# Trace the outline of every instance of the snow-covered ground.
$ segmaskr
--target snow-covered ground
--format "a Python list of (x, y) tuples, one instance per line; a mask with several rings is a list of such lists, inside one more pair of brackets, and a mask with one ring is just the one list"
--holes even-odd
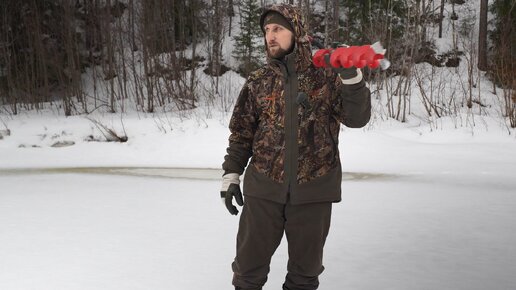
[[(0, 174), (0, 289), (10, 290), (127, 289), (232, 289), (230, 264), (233, 259), (238, 218), (228, 214), (218, 198), (219, 181), (111, 175), (102, 175), (100, 169), (97, 174), (56, 172), (47, 174), (41, 172)], [(343, 202), (334, 206), (332, 226), (325, 251), (325, 271), (321, 277), (321, 289), (335, 290), (346, 289), (451, 289), (514, 289), (516, 282), (516, 213), (515, 178), (457, 172), (452, 174), (434, 172), (415, 176), (399, 174), (348, 174), (343, 184)], [(284, 240), (272, 261), (270, 278), (265, 290), (279, 289), (286, 270), (287, 248)]]
[[(0, 140), (0, 289), (15, 290), (106, 289), (231, 289), (231, 264), (234, 254), (238, 218), (228, 214), (219, 199), (220, 167), (228, 143), (227, 117), (164, 122), (160, 118), (134, 114), (122, 117), (129, 141), (125, 143), (85, 141), (89, 135), (102, 140), (100, 130), (82, 116), (64, 118), (48, 114), (32, 114), (8, 119), (9, 135)], [(432, 289), (514, 289), (516, 285), (516, 183), (516, 139), (497, 120), (477, 117), (477, 126), (455, 128), (452, 120), (441, 119), (439, 129), (390, 121), (376, 122), (372, 129), (342, 129), (340, 148), (344, 174), (342, 203), (335, 204), (331, 230), (325, 250), (325, 271), (321, 277), (321, 289), (393, 290)], [(279, 289), (286, 271), (287, 249), (284, 240), (273, 259), (270, 278), (265, 289)], [(118, 115), (98, 115), (96, 119), (118, 132), (124, 132)], [(72, 146), (56, 148), (50, 146), (59, 141), (74, 141)], [(169, 126), (166, 134), (160, 125)]]
[[(161, 107), (153, 114), (138, 113), (108, 114), (99, 110), (89, 115), (64, 117), (56, 104), (44, 104), (41, 111), (22, 111), (16, 116), (4, 114), (0, 107), (0, 290), (140, 290), (231, 289), (231, 263), (234, 256), (238, 217), (229, 215), (219, 198), (221, 166), (227, 145), (229, 111), (245, 79), (230, 71), (220, 78), (219, 104), (206, 105), (201, 95), (198, 109), (185, 114)], [(423, 80), (423, 92), (435, 92), (435, 97), (456, 98), (453, 109), (441, 118), (429, 117), (421, 103), (421, 91), (415, 85), (411, 90), (411, 110), (406, 123), (386, 119), (386, 89), (373, 88), (373, 119), (365, 129), (342, 128), (339, 144), (343, 169), (343, 202), (334, 205), (331, 230), (325, 250), (325, 271), (321, 277), (321, 290), (415, 290), (516, 290), (516, 131), (503, 123), (503, 104), (492, 91), (492, 84), (480, 73), (472, 96), (486, 105), (468, 110), (460, 96), (467, 94), (467, 67), (464, 58), (459, 67), (434, 69), (425, 64), (418, 65), (415, 70)], [(271, 272), (265, 290), (280, 289), (286, 270), (287, 248), (284, 240), (272, 261)], [(451, 21), (446, 20), (442, 39), (436, 39), (437, 53), (447, 53), (453, 48)], [(454, 7), (461, 18), (475, 20), (479, 0)], [(129, 138), (125, 143), (105, 142), (106, 127)], [(233, 42), (228, 37), (224, 43), (224, 58), (230, 67), (237, 67), (231, 55)], [(199, 72), (200, 86), (211, 86), (210, 79)], [(460, 49), (465, 49), (472, 36), (458, 39)], [(85, 91), (92, 92), (92, 83), (85, 74)], [(452, 13), (449, 2), (445, 8), (445, 19)], [(435, 38), (435, 27), (427, 31), (429, 38)], [(119, 103), (118, 107), (135, 108), (129, 104)]]

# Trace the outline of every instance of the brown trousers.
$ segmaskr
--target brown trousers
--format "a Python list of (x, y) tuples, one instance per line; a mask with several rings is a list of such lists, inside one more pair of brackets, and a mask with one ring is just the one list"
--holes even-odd
[(237, 250), (236, 257), (232, 265), (234, 274), (233, 279), (233, 284), (237, 289), (248, 290), (259, 290), (266, 282), (270, 267), (271, 258), (281, 241), (284, 231), (287, 238), (289, 259), (287, 267), (287, 273), (283, 289), (290, 290), (314, 290), (318, 288), (319, 284), (318, 276), (323, 272), (324, 268), (322, 264), (323, 256), (323, 249), (330, 226), (332, 203), (330, 202), (305, 204), (301, 205), (282, 204), (262, 199), (246, 196), (245, 201), (241, 215), (237, 237)]

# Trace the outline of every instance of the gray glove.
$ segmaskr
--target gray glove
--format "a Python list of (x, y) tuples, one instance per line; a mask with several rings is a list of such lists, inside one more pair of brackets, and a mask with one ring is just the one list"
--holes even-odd
[(221, 192), (221, 199), (230, 213), (233, 215), (237, 215), (239, 211), (231, 202), (234, 195), (236, 202), (239, 206), (243, 206), (243, 200), (242, 193), (240, 189), (240, 179), (238, 173), (228, 173), (223, 176), (223, 180), (221, 189), (220, 194)]

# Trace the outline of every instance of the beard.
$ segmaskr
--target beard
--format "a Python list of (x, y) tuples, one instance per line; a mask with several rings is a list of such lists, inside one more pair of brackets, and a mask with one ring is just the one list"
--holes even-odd
[(274, 49), (268, 48), (269, 54), (272, 58), (278, 59), (282, 59), (285, 55), (290, 54), (292, 51), (292, 46), (289, 50), (285, 50), (278, 45), (273, 48)]

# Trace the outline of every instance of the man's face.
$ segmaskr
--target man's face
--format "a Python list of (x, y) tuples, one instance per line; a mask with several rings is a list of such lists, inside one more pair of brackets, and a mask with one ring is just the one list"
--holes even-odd
[(270, 56), (274, 58), (281, 58), (287, 53), (291, 46), (293, 42), (293, 34), (290, 30), (279, 24), (272, 23), (268, 24), (264, 27), (265, 33), (265, 37), (268, 51)]

